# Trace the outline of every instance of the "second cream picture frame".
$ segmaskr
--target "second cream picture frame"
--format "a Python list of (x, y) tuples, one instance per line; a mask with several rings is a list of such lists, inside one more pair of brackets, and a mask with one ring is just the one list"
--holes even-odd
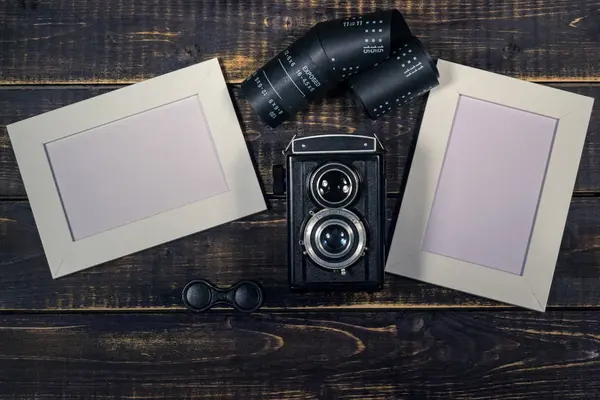
[(445, 61), (439, 59), (440, 85), (430, 93), (422, 123), (386, 266), (388, 272), (539, 311), (545, 309), (593, 103), (590, 98)]

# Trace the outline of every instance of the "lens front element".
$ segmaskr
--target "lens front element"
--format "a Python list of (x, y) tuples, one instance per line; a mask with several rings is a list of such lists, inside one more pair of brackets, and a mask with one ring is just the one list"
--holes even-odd
[(337, 254), (344, 251), (344, 249), (348, 248), (350, 234), (346, 229), (337, 224), (326, 227), (321, 233), (320, 240), (321, 244), (326, 251), (332, 254)]
[(343, 202), (350, 194), (352, 184), (346, 174), (338, 170), (333, 170), (323, 174), (319, 182), (317, 183), (320, 196), (327, 201), (335, 204)]
[(355, 237), (355, 230), (348, 221), (337, 217), (327, 218), (316, 226), (314, 235), (315, 243), (320, 254), (322, 254), (332, 259), (338, 259), (349, 253), (353, 246), (353, 242)]

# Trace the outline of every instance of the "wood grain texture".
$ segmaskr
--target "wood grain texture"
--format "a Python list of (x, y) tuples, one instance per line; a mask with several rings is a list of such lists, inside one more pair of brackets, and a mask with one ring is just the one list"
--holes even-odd
[[(385, 288), (379, 293), (318, 293), (298, 294), (289, 292), (287, 280), (285, 205), (283, 200), (271, 200), (269, 204), (269, 211), (138, 253), (56, 280), (52, 281), (28, 203), (24, 202), (0, 202), (0, 310), (134, 310), (151, 309), (155, 310), (182, 309), (181, 290), (189, 280), (201, 278), (208, 279), (219, 285), (229, 285), (241, 279), (255, 279), (262, 283), (266, 291), (265, 308), (273, 310), (289, 309), (314, 310), (353, 308), (385, 309), (395, 308), (506, 307), (502, 304), (439, 287), (387, 274)], [(600, 294), (598, 287), (600, 264), (600, 198), (578, 198), (573, 200), (550, 295), (549, 307), (600, 307)], [(395, 218), (399, 200), (391, 198), (388, 202), (388, 222)]]
[(595, 399), (600, 390), (600, 312), (551, 312), (544, 315), (524, 312), (454, 312), (422, 312), (286, 314), (258, 314), (250, 316), (224, 314), (58, 315), (0, 316), (0, 398), (38, 399), (142, 399), (159, 398), (170, 399), (225, 398), (248, 399), (449, 399), (457, 400), (556, 399)]
[[(372, 121), (357, 108), (350, 97), (337, 93), (312, 105), (293, 120), (274, 130), (264, 125), (255, 115), (237, 87), (232, 87), (231, 92), (250, 151), (266, 193), (272, 193), (272, 181), (271, 168), (274, 163), (284, 163), (282, 151), (295, 134), (310, 135), (325, 133), (338, 133), (377, 134), (387, 149), (386, 161), (389, 193), (397, 193), (405, 176), (408, 158), (418, 130), (418, 123), (424, 111), (425, 100), (421, 99), (377, 121)], [(16, 197), (26, 195), (4, 125), (104, 93), (114, 88), (86, 88), (68, 89), (59, 87), (43, 89), (29, 88), (0, 89), (0, 197)], [(579, 192), (600, 192), (600, 102), (596, 102), (581, 162), (575, 190)], [(588, 96), (600, 98), (600, 84), (589, 85), (554, 84), (550, 86)]]
[[(388, 223), (395, 219), (401, 185), (424, 106), (423, 99), (378, 121), (369, 121), (346, 95), (339, 92), (316, 103), (277, 130), (266, 128), (253, 114), (236, 85), (317, 22), (380, 8), (399, 8), (436, 57), (547, 84), (600, 99), (600, 3), (596, 0), (425, 1), (319, 2), (312, 0), (170, 0), (0, 0), (0, 399), (216, 399), (493, 399), (596, 399), (600, 397), (600, 234), (600, 197), (581, 197), (600, 194), (600, 103), (594, 109), (554, 279), (547, 314), (515, 311), (504, 305), (435, 286), (389, 275), (383, 291), (376, 293), (327, 293), (293, 294), (287, 289), (285, 201), (269, 195), (269, 211), (116, 260), (56, 281), (51, 279), (6, 130), (6, 124), (218, 56), (227, 78), (245, 136), (265, 192), (272, 193), (271, 165), (283, 161), (281, 151), (294, 134), (345, 133), (377, 133), (388, 149)], [(194, 315), (182, 310), (180, 297), (183, 286), (193, 278), (207, 278), (222, 286), (244, 278), (259, 280), (266, 288), (266, 303), (261, 314), (241, 315), (224, 310)]]
[(129, 83), (174, 70), (213, 57), (221, 59), (230, 82), (239, 82), (304, 33), (317, 22), (380, 9), (397, 8), (403, 12), (413, 31), (427, 43), (433, 55), (461, 63), (527, 79), (544, 80), (579, 80), (596, 81), (600, 79), (600, 5), (594, 0), (517, 1), (447, 0), (432, 2), (426, 0), (362, 2), (331, 2), (320, 4), (310, 0), (274, 1), (270, 0), (212, 1), (81, 0), (65, 1), (33, 0), (4, 0), (0, 5), (0, 84), (47, 83)]

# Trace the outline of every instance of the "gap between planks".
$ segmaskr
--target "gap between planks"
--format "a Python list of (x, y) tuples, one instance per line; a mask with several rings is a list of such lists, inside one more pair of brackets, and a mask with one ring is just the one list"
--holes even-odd
[[(0, 80), (0, 90), (4, 87), (8, 88), (21, 87), (35, 87), (54, 88), (58, 89), (63, 88), (80, 88), (104, 86), (116, 88), (137, 83), (160, 76), (156, 75), (138, 79), (122, 80), (98, 80), (80, 81), (76, 80), (70, 81), (37, 81), (15, 80)], [(556, 77), (541, 77), (513, 76), (515, 78), (535, 83), (545, 83), (568, 84), (579, 85), (593, 83), (600, 83), (600, 76), (596, 77), (581, 77), (583, 78), (569, 77), (564, 78)], [(226, 81), (228, 85), (241, 85), (242, 79)]]
[[(531, 312), (541, 315), (545, 313), (529, 310), (524, 308), (502, 304), (494, 305), (487, 304), (483, 305), (472, 304), (456, 305), (443, 305), (429, 304), (417, 305), (413, 304), (407, 305), (372, 304), (368, 305), (356, 305), (317, 306), (301, 307), (262, 307), (255, 314), (275, 313), (280, 314), (295, 313), (320, 313), (336, 311), (345, 312), (391, 312), (414, 311), (422, 312), (437, 311), (510, 312)], [(142, 314), (162, 313), (160, 314), (192, 313), (183, 307), (125, 307), (121, 308), (99, 307), (84, 307), (86, 308), (68, 309), (53, 308), (43, 309), (0, 309), (0, 315), (17, 314), (128, 314), (135, 313)], [(596, 305), (579, 305), (577, 306), (548, 306), (545, 312), (570, 311), (600, 311), (600, 307)], [(213, 314), (217, 315), (237, 313), (234, 309), (218, 307), (203, 314)]]
[[(574, 191), (572, 194), (572, 198), (596, 198), (600, 197), (600, 191), (597, 192), (593, 191), (587, 191)], [(27, 196), (6, 196), (0, 195), (0, 203), (17, 202), (27, 202), (28, 200)], [(269, 201), (282, 200), (286, 200), (284, 196), (271, 194), (273, 193), (264, 193), (265, 199)], [(386, 196), (388, 200), (399, 199), (401, 194), (398, 192), (388, 192)], [(1, 124), (0, 128), (2, 128)]]

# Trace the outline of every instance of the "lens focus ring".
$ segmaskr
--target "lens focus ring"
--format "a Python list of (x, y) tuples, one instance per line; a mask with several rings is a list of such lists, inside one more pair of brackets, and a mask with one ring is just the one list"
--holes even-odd
[(321, 207), (338, 208), (344, 207), (352, 203), (358, 194), (359, 180), (358, 174), (351, 168), (344, 164), (332, 162), (324, 165), (315, 170), (310, 179), (309, 188), (313, 198)]

